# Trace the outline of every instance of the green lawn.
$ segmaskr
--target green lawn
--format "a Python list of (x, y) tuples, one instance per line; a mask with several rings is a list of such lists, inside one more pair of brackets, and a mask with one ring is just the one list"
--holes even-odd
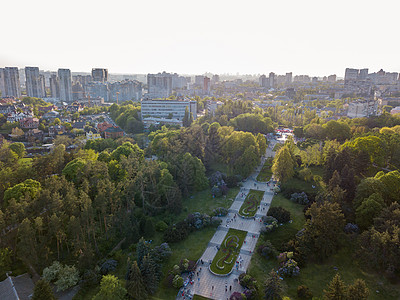
[(177, 218), (177, 220), (181, 220), (187, 217), (188, 213), (199, 212), (204, 213), (212, 215), (214, 209), (218, 207), (222, 207), (229, 208), (232, 204), (235, 198), (239, 191), (239, 187), (229, 189), (229, 190), (226, 196), (218, 197), (213, 198), (211, 192), (211, 188), (198, 192), (191, 196), (183, 199), (183, 209), (181, 213)]
[(273, 159), (268, 157), (262, 168), (258, 176), (257, 177), (257, 181), (265, 182), (270, 180), (272, 176), (272, 172), (271, 170)]
[(264, 191), (252, 190), (250, 190), (250, 191), (242, 205), (239, 210), (239, 214), (244, 217), (253, 217), (256, 213), (259, 205), (264, 194)]
[(215, 256), (212, 262), (210, 267), (211, 271), (217, 274), (226, 275), (224, 274), (229, 274), (232, 269), (235, 265), (236, 259), (238, 256), (242, 245), (248, 232), (234, 229), (229, 229), (229, 230), (224, 239), (219, 250)]

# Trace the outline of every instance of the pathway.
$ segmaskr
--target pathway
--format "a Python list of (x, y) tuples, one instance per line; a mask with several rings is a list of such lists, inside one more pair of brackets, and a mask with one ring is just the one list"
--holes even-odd
[[(250, 263), (251, 257), (254, 252), (262, 226), (261, 217), (266, 215), (273, 197), (273, 193), (265, 182), (258, 182), (256, 179), (264, 164), (267, 157), (274, 156), (273, 148), (276, 142), (271, 142), (270, 147), (267, 148), (265, 158), (262, 159), (261, 163), (249, 177), (242, 183), (242, 187), (228, 211), (228, 215), (220, 218), (222, 222), (211, 239), (199, 261), (194, 278), (194, 284), (189, 287), (185, 290), (185, 295), (188, 294), (192, 295), (197, 294), (212, 299), (222, 300), (229, 299), (230, 295), (236, 291), (243, 292), (243, 288), (238, 282), (238, 278), (240, 274), (246, 271)], [(218, 276), (211, 273), (208, 268), (217, 252), (217, 246), (220, 246), (229, 228), (239, 229), (248, 232), (239, 254), (242, 262), (239, 268), (227, 276)], [(245, 219), (238, 216), (233, 218), (238, 212), (246, 197), (250, 189), (261, 190), (265, 192), (262, 199), (254, 219)], [(177, 300), (188, 299), (181, 296), (182, 290), (178, 294)]]

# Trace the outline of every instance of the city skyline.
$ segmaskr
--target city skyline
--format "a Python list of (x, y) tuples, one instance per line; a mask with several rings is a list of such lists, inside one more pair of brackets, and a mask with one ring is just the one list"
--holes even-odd
[[(46, 0), (33, 2), (22, 0), (4, 3), (6, 11), (19, 14), (5, 14), (3, 21), (7, 24), (13, 24), (3, 34), (3, 40), (12, 46), (4, 47), (0, 56), (0, 67), (15, 66), (21, 68), (25, 66), (38, 66), (42, 70), (55, 71), (59, 68), (67, 68), (74, 72), (89, 72), (93, 67), (100, 66), (115, 74), (144, 74), (164, 71), (182, 74), (203, 74), (207, 72), (218, 74), (265, 74), (272, 71), (278, 74), (289, 72), (319, 76), (334, 74), (343, 77), (345, 68), (368, 68), (373, 72), (382, 68), (389, 71), (400, 71), (400, 65), (396, 51), (398, 44), (393, 35), (396, 24), (396, 13), (399, 6), (395, 1), (384, 1), (379, 7), (371, 1), (338, 1), (322, 2), (312, 0), (300, 3), (296, 1), (269, 2), (261, 1), (249, 1), (244, 6), (242, 2), (224, 1), (213, 2), (206, 0), (200, 5), (189, 4), (185, 1), (167, 1), (137, 2), (118, 1), (111, 7), (104, 1), (71, 1), (61, 4)], [(46, 43), (37, 40), (37, 28), (42, 28)], [(35, 26), (26, 26), (24, 20), (34, 16)], [(384, 41), (390, 40), (390, 48)], [(379, 20), (384, 14), (385, 22)]]

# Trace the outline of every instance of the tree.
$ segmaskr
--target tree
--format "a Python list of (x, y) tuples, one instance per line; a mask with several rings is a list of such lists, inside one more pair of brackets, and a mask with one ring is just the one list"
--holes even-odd
[(41, 188), (41, 186), (40, 182), (30, 179), (28, 179), (23, 182), (16, 185), (11, 188), (7, 189), (4, 194), (4, 206), (8, 206), (8, 201), (13, 198), (14, 199), (18, 202), (19, 201), (23, 198), (27, 196), (28, 196), (32, 199), (35, 199)]
[(54, 283), (57, 287), (57, 291), (63, 291), (69, 288), (74, 286), (78, 283), (79, 279), (79, 271), (74, 267), (76, 266), (71, 266), (65, 265), (59, 272), (57, 276), (58, 280)]
[(139, 300), (146, 299), (147, 297), (147, 292), (145, 287), (145, 283), (142, 276), (139, 268), (136, 261), (134, 261), (130, 267), (129, 272), (127, 277), (126, 288), (127, 292), (129, 296), (130, 297), (135, 300)]
[(272, 171), (275, 177), (279, 179), (280, 181), (284, 182), (291, 178), (294, 174), (294, 163), (291, 155), (287, 146), (283, 146), (278, 152), (274, 158), (274, 162), (272, 167)]
[(185, 109), (184, 119), (183, 117), (182, 123), (184, 127), (186, 127), (190, 126), (189, 121), (190, 123), (189, 118), (189, 111), (187, 106)]
[(100, 284), (100, 291), (91, 299), (94, 300), (121, 300), (125, 299), (125, 298), (127, 291), (123, 286), (117, 277), (109, 274), (102, 277)]
[(347, 298), (349, 300), (359, 300), (368, 299), (370, 293), (368, 288), (364, 280), (358, 279), (356, 279), (353, 285), (349, 285), (348, 287)]
[(56, 299), (52, 290), (48, 282), (47, 281), (42, 279), (42, 280), (37, 281), (35, 285), (33, 295), (31, 299), (34, 300), (45, 300), (43, 299), (50, 300), (56, 300)]
[(373, 219), (378, 216), (379, 216), (382, 210), (385, 206), (384, 200), (380, 194), (375, 193), (370, 196), (362, 201), (361, 205), (357, 207), (356, 212), (356, 221), (361, 229), (366, 229), (373, 224)]
[(267, 300), (277, 300), (281, 299), (282, 288), (279, 276), (277, 272), (273, 269), (272, 270), (269, 274), (268, 278), (266, 279), (265, 286), (265, 297), (263, 297)]
[(19, 158), (23, 158), (25, 156), (26, 152), (24, 144), (17, 142), (19, 143), (14, 143), (10, 144), (9, 148), (17, 154)]
[(335, 253), (339, 246), (339, 239), (343, 231), (345, 223), (344, 216), (338, 203), (333, 203), (325, 202), (321, 204), (313, 203), (310, 208), (306, 212), (307, 220), (304, 229), (304, 233), (301, 237), (300, 242), (308, 251), (308, 255), (315, 255), (317, 258), (324, 259)]
[(145, 283), (146, 281), (146, 288), (149, 294), (154, 294), (157, 290), (161, 275), (161, 265), (156, 263), (149, 254), (144, 257), (140, 266), (140, 270), (144, 280)]
[(327, 300), (345, 300), (347, 295), (347, 288), (345, 284), (341, 279), (339, 274), (337, 273), (333, 278), (329, 284), (326, 291), (325, 289), (324, 292), (324, 299)]

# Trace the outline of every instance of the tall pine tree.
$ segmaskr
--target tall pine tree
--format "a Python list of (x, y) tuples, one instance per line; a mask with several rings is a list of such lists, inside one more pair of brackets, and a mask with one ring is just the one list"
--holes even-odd
[(134, 261), (131, 266), (129, 271), (127, 280), (126, 284), (126, 288), (129, 296), (130, 297), (135, 300), (147, 299), (147, 293), (142, 275), (136, 261)]

